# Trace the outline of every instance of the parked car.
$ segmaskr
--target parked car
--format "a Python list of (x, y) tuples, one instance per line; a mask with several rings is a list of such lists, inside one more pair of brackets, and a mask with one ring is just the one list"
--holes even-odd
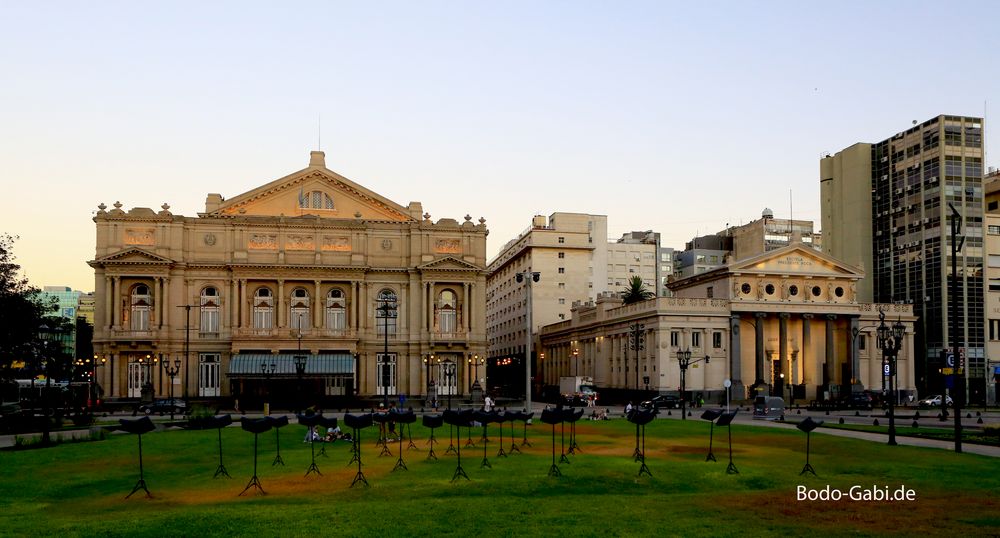
[(183, 413), (186, 409), (186, 404), (183, 400), (174, 398), (176, 399), (158, 399), (148, 404), (144, 404), (139, 407), (139, 410), (147, 415), (155, 413), (163, 414), (172, 412), (177, 413)]
[(657, 395), (650, 400), (644, 401), (639, 404), (639, 407), (643, 409), (653, 409), (657, 410), (661, 409), (680, 408), (681, 404), (681, 400), (678, 396), (670, 394), (664, 394), (662, 395)]
[(781, 397), (761, 396), (757, 396), (754, 401), (753, 419), (772, 420), (784, 420), (784, 401)]
[(849, 409), (862, 409), (869, 410), (873, 409), (873, 400), (871, 395), (863, 392), (854, 392), (843, 398), (840, 403), (841, 407)]
[[(921, 406), (936, 407), (940, 407), (942, 402), (941, 401), (942, 395), (934, 395), (928, 397), (924, 399), (919, 402)], [(946, 405), (950, 406), (953, 405), (953, 401), (950, 396), (946, 396)]]

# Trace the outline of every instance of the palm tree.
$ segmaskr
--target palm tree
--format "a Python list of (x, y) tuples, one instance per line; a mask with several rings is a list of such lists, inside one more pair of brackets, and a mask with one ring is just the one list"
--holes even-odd
[(622, 293), (623, 304), (627, 305), (654, 298), (655, 297), (655, 293), (648, 290), (645, 284), (640, 276), (636, 275), (630, 278), (628, 288), (624, 291)]

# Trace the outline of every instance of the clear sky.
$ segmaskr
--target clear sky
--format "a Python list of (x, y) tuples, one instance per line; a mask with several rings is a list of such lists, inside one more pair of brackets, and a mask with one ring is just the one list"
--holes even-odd
[(99, 203), (157, 208), (166, 201), (174, 213), (195, 216), (211, 191), (229, 198), (306, 166), (317, 141), (317, 118), (322, 117), (322, 144), (329, 168), (401, 204), (419, 200), (434, 218), (487, 218), (489, 256), (530, 224), (531, 215), (562, 211), (607, 214), (610, 236), (647, 228), (661, 232), (663, 245), (679, 248), (692, 237), (758, 218), (766, 206), (785, 219), (792, 190), (794, 217), (820, 221), (818, 158), (860, 141), (876, 142), (939, 114), (987, 116), (987, 165), (996, 166), (1000, 145), (989, 118), (1000, 115), (999, 2), (842, 1), (830, 2), (384, 1), (362, 2), (0, 2), (0, 231), (20, 236), (14, 251), (32, 283), (93, 290), (94, 214)]

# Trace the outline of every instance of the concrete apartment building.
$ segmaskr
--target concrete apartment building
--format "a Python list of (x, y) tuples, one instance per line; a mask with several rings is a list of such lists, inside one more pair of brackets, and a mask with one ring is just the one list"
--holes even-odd
[(716, 234), (722, 236), (727, 235), (732, 238), (732, 249), (731, 254), (734, 261), (745, 259), (788, 246), (794, 242), (798, 242), (821, 251), (821, 234), (814, 231), (814, 222), (809, 220), (775, 219), (772, 210), (765, 208), (760, 218), (743, 225), (730, 227)]
[(996, 405), (1000, 394), (1000, 171), (991, 171), (984, 179), (984, 194), (986, 210), (984, 217), (986, 233), (984, 240), (987, 260), (984, 279), (985, 283), (986, 348), (987, 366), (985, 371), (986, 379), (987, 404)]
[[(486, 220), (439, 218), (434, 222), (418, 201), (402, 206), (326, 168), (324, 152), (313, 151), (307, 167), (228, 199), (209, 193), (204, 212), (192, 217), (173, 214), (165, 203), (158, 212), (146, 207), (100, 206), (95, 218), (95, 298), (94, 352), (107, 366), (99, 369), (98, 379), (108, 399), (131, 399), (150, 394), (210, 399), (229, 396), (254, 409), (266, 398), (285, 407), (303, 399), (319, 404), (346, 397), (368, 398), (422, 397), (469, 394), (473, 379), (471, 360), (485, 354)], [(169, 378), (160, 365), (180, 361), (180, 375)], [(295, 362), (306, 356), (300, 386)]]
[(917, 386), (921, 394), (944, 392), (948, 380), (939, 372), (945, 365), (943, 351), (952, 345), (950, 326), (951, 218), (950, 203), (963, 217), (964, 246), (957, 254), (961, 311), (958, 322), (962, 332), (956, 337), (967, 361), (967, 394), (969, 402), (980, 403), (985, 400), (985, 333), (983, 267), (984, 260), (983, 145), (983, 118), (939, 115), (876, 143), (858, 143), (820, 160), (823, 251), (863, 270), (866, 276), (858, 284), (859, 301), (912, 304), (917, 318)]
[(603, 290), (618, 293), (623, 292), (629, 288), (630, 281), (633, 276), (639, 276), (646, 285), (649, 290), (659, 296), (664, 295), (664, 288), (658, 284), (661, 280), (660, 268), (657, 262), (657, 254), (659, 250), (660, 234), (650, 231), (635, 231), (624, 234), (615, 242), (607, 243), (608, 255), (608, 268), (607, 287)]

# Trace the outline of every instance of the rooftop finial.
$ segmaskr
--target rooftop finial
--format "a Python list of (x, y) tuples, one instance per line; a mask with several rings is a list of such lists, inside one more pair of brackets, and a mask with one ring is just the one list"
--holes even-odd
[(325, 167), (325, 153), (322, 151), (310, 151), (310, 158), (309, 167)]

